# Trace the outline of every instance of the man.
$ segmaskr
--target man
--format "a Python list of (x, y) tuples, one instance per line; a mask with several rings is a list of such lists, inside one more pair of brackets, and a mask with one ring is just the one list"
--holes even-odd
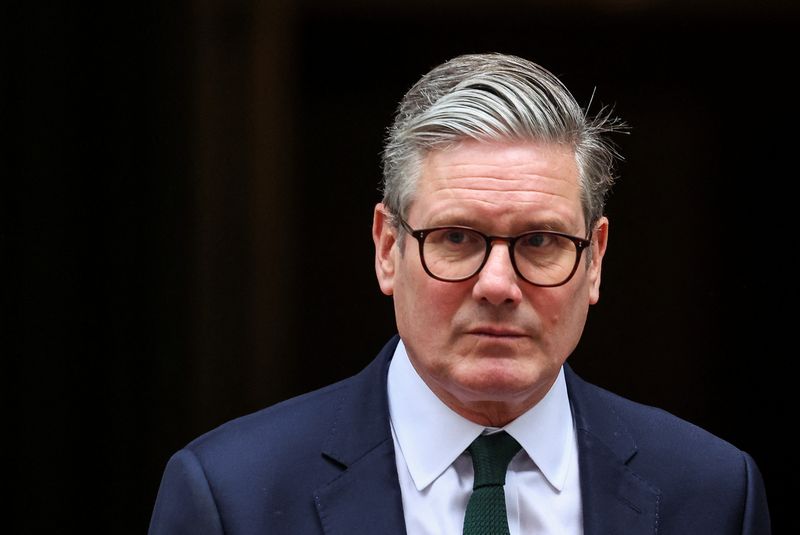
[(412, 534), (767, 534), (771, 528), (760, 472), (750, 456), (708, 433), (665, 412), (636, 404), (581, 381), (564, 363), (579, 341), (590, 305), (597, 302), (610, 222), (603, 215), (604, 198), (610, 187), (615, 153), (603, 136), (619, 127), (606, 113), (589, 119), (557, 78), (537, 65), (517, 57), (492, 54), (460, 56), (430, 71), (406, 94), (399, 109), (384, 152), (384, 198), (374, 211), (375, 270), (382, 292), (393, 297), (399, 336), (390, 341), (372, 363), (357, 376), (234, 421), (204, 435), (173, 456), (166, 469), (151, 522), (151, 534), (349, 533)]

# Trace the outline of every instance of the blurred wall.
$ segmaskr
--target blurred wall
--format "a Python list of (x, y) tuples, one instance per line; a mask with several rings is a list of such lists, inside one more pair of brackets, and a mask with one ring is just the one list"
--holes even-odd
[(9, 371), (8, 418), (14, 516), (21, 532), (93, 530), (125, 534), (145, 531), (163, 467), (171, 453), (198, 435), (229, 419), (348, 376), (365, 365), (394, 331), (391, 302), (381, 294), (374, 279), (370, 231), (372, 207), (379, 199), (381, 143), (397, 102), (420, 75), (447, 58), (464, 52), (504, 51), (536, 60), (560, 76), (582, 104), (613, 106), (632, 128), (616, 140), (626, 158), (608, 208), (612, 228), (600, 303), (592, 310), (583, 341), (569, 362), (584, 377), (637, 401), (663, 407), (716, 433), (754, 455), (765, 477), (777, 533), (790, 524), (784, 474), (792, 472), (782, 428), (765, 417), (788, 414), (790, 377), (781, 367), (792, 358), (793, 235), (788, 192), (796, 115), (791, 74), (796, 62), (798, 9), (791, 3), (609, 1), (555, 2), (409, 2), (399, 8), (362, 2), (269, 2), (202, 0), (99, 8), (13, 4), (5, 21), (2, 123), (12, 139), (3, 149), (3, 264), (13, 269), (4, 286), (4, 360)]

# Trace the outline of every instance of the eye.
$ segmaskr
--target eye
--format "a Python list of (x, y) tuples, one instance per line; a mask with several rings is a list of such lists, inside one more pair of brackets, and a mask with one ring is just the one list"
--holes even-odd
[(553, 239), (551, 235), (540, 233), (532, 233), (525, 236), (520, 240), (522, 245), (525, 247), (538, 248), (546, 247), (552, 243)]
[(444, 238), (448, 243), (456, 245), (464, 243), (467, 239), (467, 234), (464, 230), (456, 229), (451, 229), (445, 232)]
[(484, 239), (476, 232), (469, 229), (454, 227), (447, 227), (434, 230), (427, 237), (426, 242), (426, 246), (434, 247), (439, 247), (452, 252), (459, 251), (460, 253), (484, 248)]

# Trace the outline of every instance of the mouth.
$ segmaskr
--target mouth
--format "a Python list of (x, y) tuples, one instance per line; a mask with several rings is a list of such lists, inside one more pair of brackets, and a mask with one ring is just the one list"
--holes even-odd
[(516, 339), (526, 337), (526, 333), (520, 330), (506, 327), (492, 326), (480, 326), (467, 331), (468, 334), (476, 336), (497, 339)]

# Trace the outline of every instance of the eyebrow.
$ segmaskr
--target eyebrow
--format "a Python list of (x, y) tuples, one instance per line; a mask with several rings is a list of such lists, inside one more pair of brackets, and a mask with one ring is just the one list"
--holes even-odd
[[(486, 232), (485, 219), (471, 217), (462, 215), (450, 216), (437, 216), (432, 218), (429, 224), (426, 224), (423, 228), (443, 227), (454, 226), (468, 227), (482, 232), (486, 234), (494, 234)], [(529, 220), (525, 225), (520, 226), (520, 233), (523, 233), (542, 230), (548, 231), (567, 232), (569, 230), (564, 222), (548, 218), (539, 220), (533, 219)]]

